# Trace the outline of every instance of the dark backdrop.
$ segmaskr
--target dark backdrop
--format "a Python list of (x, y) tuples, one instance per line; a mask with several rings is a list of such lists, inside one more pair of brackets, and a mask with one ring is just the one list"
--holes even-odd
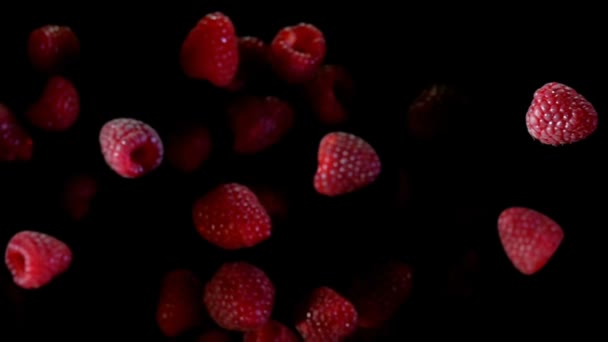
[[(489, 327), (514, 332), (529, 328), (568, 327), (554, 322), (588, 322), (603, 301), (602, 288), (605, 173), (606, 130), (602, 118), (608, 111), (604, 41), (597, 38), (602, 28), (590, 9), (518, 8), (497, 4), (495, 9), (476, 6), (407, 5), (381, 2), (341, 5), (312, 1), (279, 5), (260, 2), (235, 5), (205, 0), (196, 5), (113, 6), (80, 8), (55, 4), (47, 7), (7, 8), (0, 11), (0, 99), (21, 116), (46, 79), (29, 68), (24, 49), (30, 29), (50, 23), (71, 25), (82, 40), (82, 61), (68, 72), (82, 93), (82, 115), (76, 126), (66, 134), (46, 134), (33, 130), (37, 148), (31, 164), (1, 166), (0, 244), (20, 229), (44, 230), (70, 243), (76, 255), (71, 271), (42, 290), (26, 292), (12, 287), (8, 271), (2, 271), (2, 311), (6, 316), (0, 333), (26, 339), (41, 336), (91, 335), (130, 336), (149, 341), (162, 340), (153, 321), (158, 285), (162, 273), (176, 267), (191, 267), (205, 279), (225, 260), (247, 259), (263, 268), (278, 286), (276, 318), (290, 324), (292, 307), (314, 286), (326, 285), (345, 290), (350, 276), (370, 262), (395, 257), (411, 263), (416, 273), (414, 295), (391, 325), (392, 339), (399, 340), (420, 333), (477, 334)], [(337, 128), (361, 135), (375, 147), (383, 160), (383, 174), (374, 186), (344, 198), (329, 199), (316, 195), (312, 186), (318, 140), (332, 128), (319, 126), (291, 90), (265, 86), (255, 91), (290, 99), (298, 111), (296, 128), (279, 146), (254, 157), (233, 156), (221, 110), (232, 97), (201, 82), (188, 81), (180, 72), (177, 57), (182, 38), (201, 16), (217, 9), (231, 16), (240, 35), (255, 35), (269, 41), (280, 27), (306, 21), (324, 30), (328, 44), (327, 62), (345, 65), (353, 72), (358, 90), (357, 106), (351, 122)], [(167, 165), (139, 180), (122, 180), (104, 165), (96, 137), (103, 122), (122, 115), (144, 119), (165, 135), (172, 124), (188, 117), (211, 125), (216, 149), (211, 160), (196, 174), (183, 177)], [(230, 181), (278, 186), (288, 192), (291, 212), (288, 221), (275, 227), (273, 239), (255, 249), (226, 253), (211, 247), (194, 232), (190, 214), (192, 201), (216, 184)], [(586, 96), (600, 113), (599, 129), (589, 140), (555, 149), (533, 141), (525, 130), (524, 116), (535, 89), (550, 81), (565, 82)], [(501, 210), (512, 205), (530, 206), (553, 217), (565, 230), (565, 241), (547, 267), (533, 278), (519, 275), (507, 261), (496, 234), (496, 219)], [(436, 82), (448, 83), (468, 98), (468, 105), (452, 113), (449, 135), (433, 143), (418, 142), (407, 137), (404, 117), (410, 103), (421, 90)], [(88, 171), (100, 177), (100, 192), (87, 219), (75, 225), (60, 214), (56, 197), (68, 176)], [(472, 297), (453, 295), (447, 280), (449, 271), (471, 250), (479, 261), (476, 274), (468, 280), (474, 288)], [(407, 202), (395, 205), (401, 169), (408, 172)]]

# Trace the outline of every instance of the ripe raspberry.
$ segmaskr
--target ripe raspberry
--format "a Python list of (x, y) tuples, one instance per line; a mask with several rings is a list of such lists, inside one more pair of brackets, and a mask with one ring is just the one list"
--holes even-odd
[(314, 187), (318, 193), (328, 196), (338, 196), (353, 192), (371, 184), (377, 179), (381, 171), (381, 163), (377, 154), (373, 148), (366, 142), (362, 139), (352, 134), (341, 132), (334, 132), (328, 134), (322, 138), (318, 152), (318, 165), (316, 173), (314, 177)]
[(33, 150), (33, 142), (29, 134), (17, 120), (8, 107), (0, 103), (0, 161), (9, 162), (18, 160), (27, 161), (31, 159)]
[(282, 79), (289, 83), (302, 83), (311, 80), (322, 63), (326, 54), (326, 43), (323, 33), (313, 25), (304, 23), (283, 28), (277, 33), (272, 42), (270, 48), (270, 57), (272, 65), (277, 75)]
[(246, 332), (243, 339), (244, 342), (298, 342), (300, 341), (297, 335), (291, 330), (283, 324), (273, 320), (269, 320), (265, 325), (258, 329), (253, 331)]
[(206, 285), (204, 292), (204, 302), (211, 317), (219, 326), (225, 329), (245, 332), (258, 329), (265, 325), (269, 320), (274, 306), (275, 294), (275, 287), (262, 269), (244, 262), (233, 262), (223, 264)]
[(526, 275), (531, 275), (537, 272), (544, 267), (554, 254), (563, 240), (564, 233), (562, 229), (555, 221), (543, 214), (531, 209), (518, 207), (513, 207), (505, 210), (499, 215), (498, 222), (498, 230), (500, 239), (506, 254), (517, 270)]
[(231, 126), (234, 137), (234, 143), (233, 147), (236, 153), (251, 154), (259, 152), (275, 144), (290, 130), (293, 125), (294, 119), (294, 112), (288, 103), (277, 98), (270, 96), (262, 98), (260, 97), (246, 96), (238, 100), (228, 108), (228, 114), (230, 118)]
[(28, 47), (28, 52), (29, 58), (33, 66), (39, 70), (45, 72), (58, 72), (68, 63), (79, 55), (80, 51), (80, 43), (78, 38), (69, 26), (45, 25), (32, 31), (29, 36)]
[(357, 326), (358, 316), (354, 305), (335, 291), (327, 287), (321, 287), (314, 290), (310, 297), (306, 306), (305, 315), (299, 319), (296, 328), (305, 341), (340, 341), (354, 332)]
[(313, 80), (306, 85), (306, 90), (313, 109), (317, 114), (321, 122), (328, 125), (333, 125), (340, 124), (348, 119), (348, 114), (347, 107), (351, 104), (354, 94), (354, 83), (347, 70), (341, 66), (329, 65), (325, 65), (320, 68)]
[(144, 122), (129, 118), (118, 118), (107, 122), (101, 129), (99, 139), (103, 155), (107, 165), (119, 175), (126, 178), (138, 178), (156, 169), (162, 163), (164, 151), (162, 141), (157, 132), (151, 127)]
[(190, 126), (178, 128), (174, 134), (169, 139), (167, 146), (167, 158), (170, 164), (175, 168), (184, 173), (189, 173), (193, 172), (197, 169), (209, 158), (212, 148), (212, 141), (209, 129), (207, 127), (199, 125), (190, 125)]
[(26, 114), (29, 121), (36, 127), (49, 131), (64, 131), (72, 127), (78, 118), (80, 111), (80, 101), (78, 93), (72, 82), (65, 78), (56, 76), (49, 79), (38, 102), (33, 105)]
[(190, 78), (207, 80), (212, 84), (218, 87), (225, 87), (229, 85), (236, 76), (239, 64), (239, 58), (238, 41), (232, 21), (225, 14), (218, 12), (205, 15), (188, 34), (181, 48), (180, 60), (184, 73)]
[(234, 78), (232, 82), (227, 88), (228, 90), (237, 91), (241, 90), (247, 84), (258, 76), (264, 71), (268, 64), (269, 59), (268, 54), (268, 46), (260, 39), (255, 37), (247, 36), (238, 38), (239, 56), (239, 65), (236, 77)]
[(254, 246), (263, 241), (267, 240), (271, 235), (271, 220), (268, 214), (253, 192), (246, 186), (234, 183), (219, 186), (195, 202), (193, 209), (193, 218), (195, 226), (200, 235), (208, 241), (224, 249), (232, 250)]
[(563, 84), (552, 82), (544, 85), (534, 93), (533, 100), (526, 115), (526, 125), (529, 133), (533, 138), (538, 139), (541, 143), (555, 146), (574, 143), (586, 139), (596, 130), (598, 123), (597, 112), (591, 103), (573, 89)]
[(159, 300), (156, 313), (157, 324), (164, 335), (170, 337), (175, 337), (195, 327), (200, 323), (202, 318), (200, 300), (203, 291), (203, 287), (200, 281), (192, 271), (185, 269), (179, 269), (167, 273), (164, 277), (161, 286)]
[(5, 261), (8, 268), (12, 274), (14, 282), (19, 286), (25, 289), (35, 289), (46, 285), (69, 268), (72, 260), (72, 254), (70, 248), (63, 242), (53, 237), (40, 232), (28, 231), (21, 231), (14, 235), (9, 241), (5, 254)]

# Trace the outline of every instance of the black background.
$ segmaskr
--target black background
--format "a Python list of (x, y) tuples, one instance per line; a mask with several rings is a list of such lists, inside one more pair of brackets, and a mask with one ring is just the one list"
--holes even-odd
[[(66, 72), (81, 91), (82, 113), (77, 125), (65, 134), (49, 134), (31, 128), (36, 144), (34, 158), (29, 164), (1, 165), (0, 243), (5, 243), (16, 231), (33, 228), (56, 236), (71, 244), (75, 257), (71, 270), (42, 290), (24, 291), (13, 287), (7, 270), (0, 272), (2, 329), (7, 341), (75, 335), (87, 340), (92, 335), (127, 336), (150, 341), (163, 340), (155, 325), (154, 316), (160, 275), (174, 267), (190, 267), (206, 280), (224, 260), (247, 260), (266, 270), (278, 289), (275, 318), (292, 325), (292, 308), (311, 288), (325, 284), (344, 291), (351, 276), (369, 263), (395, 257), (411, 264), (415, 271), (415, 292), (391, 325), (389, 341), (425, 333), (478, 334), (488, 328), (517, 332), (533, 328), (559, 330), (581, 321), (591, 325), (596, 310), (602, 310), (603, 247), (606, 133), (602, 117), (608, 111), (604, 41), (597, 37), (604, 28), (588, 9), (520, 8), (466, 6), (408, 5), (381, 2), (328, 6), (322, 2), (233, 4), (202, 0), (196, 5), (147, 5), (133, 9), (119, 6), (76, 8), (57, 4), (0, 10), (0, 99), (22, 119), (25, 108), (35, 99), (46, 78), (30, 68), (25, 54), (28, 32), (48, 23), (71, 25), (82, 41), (82, 61)], [(201, 16), (218, 9), (231, 17), (239, 35), (255, 35), (269, 42), (279, 28), (304, 21), (314, 24), (324, 31), (328, 46), (327, 62), (347, 66), (357, 81), (357, 105), (349, 123), (335, 128), (319, 126), (298, 97), (296, 89), (269, 82), (252, 92), (286, 98), (297, 108), (297, 126), (281, 144), (257, 156), (245, 157), (230, 154), (231, 139), (223, 120), (223, 108), (235, 96), (182, 76), (177, 57), (182, 39)], [(164, 163), (155, 173), (138, 180), (119, 179), (103, 162), (96, 137), (103, 122), (124, 115), (150, 122), (164, 137), (174, 124), (186, 118), (210, 124), (214, 138), (214, 155), (196, 174), (183, 176)], [(250, 250), (222, 252), (205, 242), (193, 229), (190, 210), (194, 200), (218, 183), (235, 181), (250, 185), (267, 184), (285, 190), (290, 200), (290, 219), (276, 227), (271, 240)], [(586, 141), (556, 149), (531, 140), (523, 120), (534, 90), (550, 80), (569, 84), (594, 104), (600, 116), (598, 131)], [(362, 136), (376, 148), (383, 162), (383, 174), (376, 184), (355, 194), (333, 199), (319, 197), (312, 187), (318, 141), (326, 133), (339, 128)], [(565, 241), (547, 267), (532, 278), (518, 274), (505, 257), (496, 233), (496, 218), (502, 209), (513, 205), (532, 207), (554, 218), (565, 230)], [(405, 114), (418, 92), (436, 82), (450, 84), (468, 99), (468, 105), (452, 114), (448, 136), (432, 143), (417, 142), (406, 135)], [(86, 172), (100, 178), (100, 190), (89, 217), (76, 225), (60, 212), (57, 198), (67, 177)], [(471, 249), (480, 260), (472, 297), (449, 296), (448, 271)], [(401, 170), (408, 172), (408, 197), (405, 203), (395, 204)]]

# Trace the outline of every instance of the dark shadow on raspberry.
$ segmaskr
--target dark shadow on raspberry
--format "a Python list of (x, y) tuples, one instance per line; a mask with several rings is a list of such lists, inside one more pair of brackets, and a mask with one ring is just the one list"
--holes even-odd
[(7, 254), (8, 263), (13, 266), (12, 267), (13, 271), (14, 269), (15, 275), (16, 277), (20, 277), (25, 270), (26, 266), (26, 260), (25, 256), (21, 253), (17, 251), (9, 251)]
[(148, 142), (135, 149), (131, 152), (131, 160), (135, 166), (139, 166), (143, 168), (143, 170), (150, 170), (155, 167), (160, 156), (160, 152), (157, 145), (151, 142)]

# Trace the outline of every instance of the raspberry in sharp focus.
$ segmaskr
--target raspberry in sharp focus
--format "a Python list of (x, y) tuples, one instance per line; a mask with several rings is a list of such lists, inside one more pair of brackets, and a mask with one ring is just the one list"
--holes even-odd
[(270, 48), (270, 55), (271, 63), (277, 75), (286, 82), (295, 84), (305, 82), (311, 80), (322, 63), (326, 54), (326, 42), (323, 33), (316, 27), (310, 24), (303, 23), (296, 25), (283, 28), (277, 33), (272, 42)]
[(5, 254), (5, 261), (8, 268), (11, 272), (15, 283), (19, 286), (26, 289), (35, 289), (46, 285), (69, 268), (72, 260), (72, 254), (70, 248), (63, 242), (53, 237), (43, 233), (31, 231), (21, 231), (14, 235), (8, 243)]
[(526, 114), (526, 124), (529, 134), (542, 143), (555, 146), (574, 143), (586, 139), (596, 130), (598, 123), (598, 115), (593, 105), (584, 97), (572, 88), (563, 84), (552, 82), (544, 85), (534, 93), (533, 100)]
[(156, 169), (162, 163), (164, 151), (163, 143), (157, 132), (149, 125), (141, 121), (130, 118), (118, 118), (108, 122), (101, 128), (99, 139), (103, 156), (108, 166), (112, 169), (119, 175), (125, 178), (138, 178)]
[(518, 207), (512, 207), (504, 210), (499, 216), (498, 221), (498, 230), (501, 243), (507, 256), (517, 270), (526, 275), (531, 275), (541, 270), (548, 262), (556, 252), (563, 239), (564, 233), (559, 224), (547, 216), (537, 211), (528, 208)]
[(343, 132), (332, 132), (324, 136), (320, 143), (318, 151), (318, 165), (313, 181), (316, 191), (320, 194), (327, 196), (338, 196), (353, 192), (363, 188), (373, 183), (379, 176), (381, 172), (381, 162), (374, 148), (361, 138), (352, 134)]

